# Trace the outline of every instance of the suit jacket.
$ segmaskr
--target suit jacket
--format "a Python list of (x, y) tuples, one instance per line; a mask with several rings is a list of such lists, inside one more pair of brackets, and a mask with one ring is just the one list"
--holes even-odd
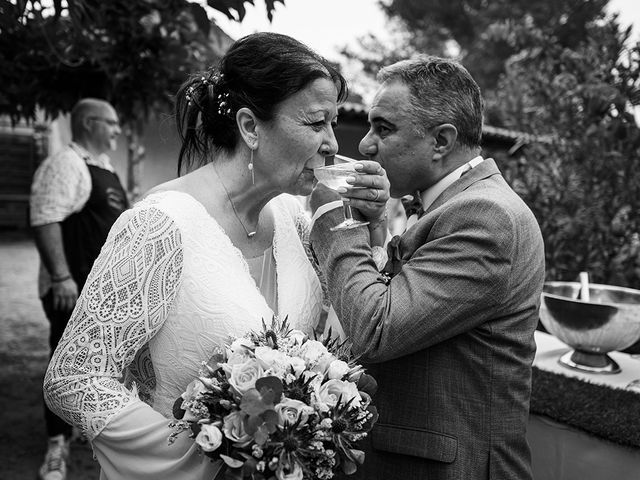
[(487, 159), (446, 189), (411, 229), (390, 244), (390, 264), (395, 273), (390, 280), (379, 274), (371, 258), (368, 231), (362, 228), (332, 232), (328, 228), (340, 221), (340, 212), (332, 211), (318, 218), (311, 233), (312, 248), (327, 276), (330, 297), (355, 353), (378, 381), (379, 389), (374, 401), (381, 416), (367, 440), (365, 464), (359, 470), (360, 479), (459, 479), (525, 480), (531, 478), (529, 449), (526, 438), (531, 382), (531, 367), (535, 351), (534, 332), (538, 319), (539, 302), (544, 276), (544, 250), (539, 226), (532, 212), (506, 183), (493, 160)]

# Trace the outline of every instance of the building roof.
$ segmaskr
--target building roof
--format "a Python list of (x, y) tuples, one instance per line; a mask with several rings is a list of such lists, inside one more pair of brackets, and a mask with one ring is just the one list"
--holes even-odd
[[(502, 142), (510, 144), (509, 153), (512, 154), (524, 145), (534, 143), (551, 143), (551, 136), (541, 136), (504, 128), (491, 126), (484, 124), (482, 131), (484, 139), (497, 142)], [(340, 106), (341, 118), (362, 120), (366, 122), (367, 112), (366, 107), (358, 103), (346, 102)]]

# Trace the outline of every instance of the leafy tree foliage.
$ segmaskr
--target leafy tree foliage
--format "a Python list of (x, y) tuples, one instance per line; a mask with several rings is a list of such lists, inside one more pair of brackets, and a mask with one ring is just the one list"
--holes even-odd
[(425, 53), (442, 56), (454, 56), (460, 59), (473, 75), (485, 92), (494, 89), (508, 59), (519, 52), (523, 45), (515, 35), (524, 28), (541, 28), (564, 47), (573, 48), (585, 38), (587, 26), (591, 23), (603, 20), (605, 16), (604, 9), (609, 0), (452, 0), (444, 2), (437, 0), (392, 0), (378, 3), (390, 19), (390, 27), (395, 34), (391, 41), (381, 39), (373, 35), (361, 39), (361, 49), (344, 48), (342, 53), (348, 58), (362, 62), (364, 71), (374, 76), (380, 66), (391, 63), (416, 53)]
[(572, 48), (581, 42), (585, 37), (588, 25), (604, 17), (604, 9), (609, 0), (449, 0), (445, 2), (438, 0), (392, 0), (388, 5), (382, 4), (383, 8), (390, 17), (400, 19), (408, 31), (416, 35), (411, 36), (411, 45), (418, 51), (439, 55), (452, 51), (452, 44), (457, 45), (459, 57), (485, 91), (495, 87), (507, 59), (519, 51), (522, 44), (512, 37), (522, 27), (542, 29), (563, 47)]
[[(14, 120), (35, 118), (36, 107), (42, 108), (50, 118), (68, 112), (81, 97), (92, 96), (106, 99), (114, 105), (124, 123), (129, 142), (129, 175), (128, 190), (135, 198), (137, 185), (136, 171), (144, 151), (139, 142), (143, 125), (151, 112), (167, 109), (172, 103), (172, 96), (188, 73), (200, 70), (209, 65), (223, 53), (231, 40), (220, 30), (213, 28), (202, 5), (185, 0), (72, 0), (47, 2), (39, 0), (0, 0), (0, 92), (0, 114), (8, 114)], [(253, 0), (208, 0), (208, 6), (223, 12), (230, 18), (241, 21), (245, 13), (245, 2), (253, 4)], [(275, 0), (270, 0), (266, 3), (269, 19), (273, 12)]]
[(504, 159), (509, 181), (532, 208), (540, 223), (545, 238), (548, 278), (574, 280), (579, 271), (588, 271), (594, 281), (640, 288), (640, 146), (640, 130), (633, 115), (632, 106), (640, 104), (640, 44), (624, 48), (629, 32), (622, 32), (614, 19), (607, 22), (589, 25), (583, 42), (575, 48), (565, 47), (541, 30), (529, 29), (526, 33), (532, 46), (506, 64), (506, 70), (490, 106), (494, 118), (506, 126), (547, 136), (552, 142), (530, 145), (524, 159)]
[[(136, 120), (170, 100), (176, 86), (185, 79), (185, 74), (207, 65), (223, 52), (216, 50), (213, 30), (202, 5), (184, 0), (148, 0), (136, 2), (125, 0), (69, 0), (64, 4), (59, 0), (54, 2), (54, 8), (38, 0), (0, 1), (0, 80), (4, 88), (0, 94), (0, 112), (15, 117), (33, 118), (35, 106), (39, 106), (52, 116), (65, 112), (82, 96), (97, 95), (114, 103), (125, 121)], [(245, 13), (244, 3), (254, 0), (209, 0), (208, 5), (223, 12), (230, 18), (241, 21)], [(273, 14), (274, 1), (269, 1), (266, 6), (269, 17)]]
[[(428, 52), (432, 54), (445, 56), (445, 48), (443, 44), (431, 42), (428, 36), (419, 31), (410, 32), (401, 20), (392, 18), (386, 27), (391, 34), (388, 39), (382, 39), (373, 34), (369, 34), (359, 39), (359, 48), (347, 46), (342, 48), (340, 52), (347, 60), (357, 62), (362, 66), (362, 71), (366, 77), (374, 78), (381, 66), (391, 64), (420, 52)], [(350, 94), (360, 86), (356, 84), (350, 90)]]

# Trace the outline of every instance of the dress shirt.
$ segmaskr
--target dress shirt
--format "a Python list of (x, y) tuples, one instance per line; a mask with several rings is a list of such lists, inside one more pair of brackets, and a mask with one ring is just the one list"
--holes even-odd
[[(429, 208), (442, 192), (443, 192), (465, 173), (479, 164), (484, 160), (482, 156), (478, 156), (451, 172), (441, 179), (435, 184), (423, 192), (421, 194), (423, 212)], [(408, 218), (406, 228), (407, 229), (414, 225), (417, 221), (419, 217), (416, 213)]]

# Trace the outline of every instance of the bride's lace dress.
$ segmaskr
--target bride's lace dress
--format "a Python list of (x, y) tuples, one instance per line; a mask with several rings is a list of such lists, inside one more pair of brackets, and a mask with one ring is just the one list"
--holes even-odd
[[(103, 468), (103, 478), (205, 478), (211, 474), (211, 464), (196, 453), (191, 439), (167, 447), (168, 425), (174, 401), (197, 375), (201, 362), (208, 359), (231, 335), (241, 335), (252, 329), (260, 328), (262, 320), (270, 321), (273, 314), (251, 275), (246, 261), (218, 224), (193, 197), (180, 192), (161, 192), (150, 196), (122, 215), (114, 225), (89, 277), (66, 330), (53, 356), (45, 377), (45, 397), (52, 410), (71, 423), (80, 426), (91, 441)], [(276, 265), (278, 315), (287, 316), (295, 328), (310, 332), (318, 321), (322, 308), (322, 288), (300, 239), (307, 229), (306, 216), (295, 198), (283, 194), (268, 203), (274, 214), (273, 253)], [(154, 462), (154, 466), (146, 465), (145, 459)]]

